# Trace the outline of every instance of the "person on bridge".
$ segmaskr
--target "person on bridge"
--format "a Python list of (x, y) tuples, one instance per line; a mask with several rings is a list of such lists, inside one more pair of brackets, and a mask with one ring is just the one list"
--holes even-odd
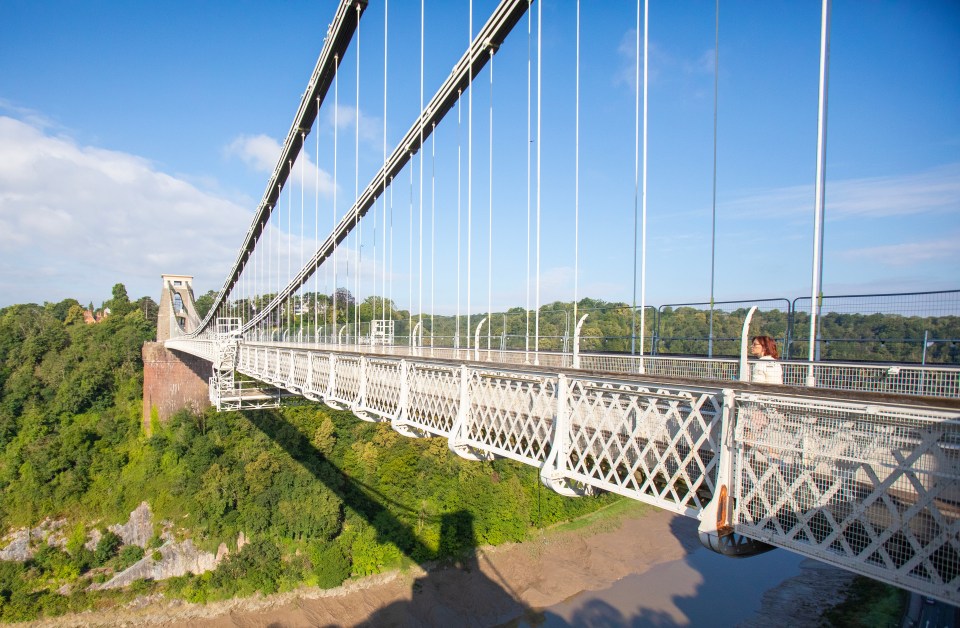
[(752, 364), (751, 382), (783, 385), (782, 367), (777, 360), (779, 356), (775, 339), (769, 336), (761, 335), (753, 338), (751, 342), (751, 354), (760, 359)]

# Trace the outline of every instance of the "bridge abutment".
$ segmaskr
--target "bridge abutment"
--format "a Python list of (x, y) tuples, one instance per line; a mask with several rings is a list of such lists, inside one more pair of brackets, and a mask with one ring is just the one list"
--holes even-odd
[(164, 423), (177, 412), (185, 408), (197, 412), (201, 411), (210, 406), (208, 382), (212, 367), (211, 363), (198, 357), (165, 349), (163, 342), (148, 342), (143, 345), (142, 354), (144, 369), (143, 396), (143, 425), (146, 432), (151, 433), (153, 419)]
[(157, 341), (145, 343), (141, 349), (144, 368), (143, 395), (143, 414), (142, 418), (144, 430), (149, 434), (154, 420), (165, 422), (177, 412), (186, 408), (197, 413), (210, 406), (208, 381), (212, 371), (211, 363), (199, 357), (166, 349), (163, 341), (196, 329), (199, 324), (192, 288), (192, 277), (187, 275), (162, 275), (162, 288), (158, 316)]

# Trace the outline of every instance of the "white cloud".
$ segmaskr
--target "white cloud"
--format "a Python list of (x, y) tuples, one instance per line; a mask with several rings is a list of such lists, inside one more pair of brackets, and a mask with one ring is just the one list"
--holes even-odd
[[(841, 180), (835, 181), (827, 180), (825, 213), (827, 220), (878, 218), (937, 212), (960, 213), (960, 163), (954, 163), (913, 174)], [(794, 186), (756, 191), (722, 203), (723, 210), (739, 217), (765, 217), (798, 214), (810, 215), (814, 206), (814, 186), (812, 182), (807, 185)]]
[(225, 155), (229, 157), (237, 157), (249, 167), (258, 172), (271, 173), (276, 165), (281, 153), (281, 145), (271, 137), (262, 134), (253, 136), (242, 135), (238, 137), (225, 148)]
[(342, 130), (346, 129), (352, 129), (356, 128), (359, 113), (359, 138), (362, 144), (375, 151), (374, 155), (382, 155), (383, 143), (383, 117), (368, 115), (354, 107), (347, 105), (339, 105), (326, 111), (326, 122), (332, 129), (335, 125), (341, 132), (339, 142), (348, 142), (352, 145), (355, 136), (351, 133), (348, 137)]
[(636, 75), (637, 69), (636, 62), (637, 58), (636, 45), (637, 29), (629, 29), (623, 36), (617, 47), (618, 62), (616, 71), (614, 72), (613, 81), (613, 85), (625, 85), (632, 90), (636, 90), (637, 80)]
[(130, 154), (80, 145), (69, 136), (52, 134), (45, 126), (0, 115), (0, 246), (4, 250), (0, 267), (0, 303), (52, 300), (74, 297), (82, 301), (108, 298), (111, 284), (123, 281), (132, 296), (157, 293), (161, 273), (180, 272), (196, 275), (203, 288), (220, 283), (250, 222), (250, 212), (235, 204), (208, 193), (191, 184), (156, 170), (151, 162)]
[(894, 177), (873, 177), (838, 182), (835, 191), (828, 187), (829, 202), (828, 206), (832, 214), (838, 217), (878, 217), (907, 215), (939, 211), (960, 212), (960, 162), (939, 167), (923, 172)]
[[(613, 77), (614, 86), (625, 85), (632, 91), (636, 91), (638, 85), (637, 64), (637, 28), (631, 28), (624, 33), (617, 47), (618, 62)], [(647, 64), (651, 82), (656, 79), (658, 63), (664, 55), (657, 45), (651, 41), (648, 47), (648, 60)], [(639, 78), (642, 82), (643, 62), (642, 36), (639, 43), (640, 47), (640, 73)]]
[(921, 242), (911, 242), (860, 248), (848, 250), (839, 254), (842, 259), (853, 261), (866, 262), (891, 267), (908, 267), (923, 263), (934, 262), (942, 264), (951, 264), (956, 268), (960, 268), (960, 250), (957, 246), (957, 237)]
[(688, 63), (686, 69), (689, 73), (713, 75), (716, 67), (716, 58), (715, 49), (711, 48), (703, 52), (698, 59), (690, 63)]
[[(256, 172), (268, 174), (272, 173), (282, 152), (281, 143), (263, 134), (254, 136), (239, 136), (225, 148), (224, 153), (229, 157), (236, 157)], [(325, 199), (333, 198), (334, 186), (332, 176), (326, 171), (319, 167), (308, 154), (302, 153), (300, 158), (292, 165), (292, 181), (296, 186), (301, 187), (313, 194), (319, 185), (320, 196)], [(306, 161), (301, 165), (301, 160), (305, 157)]]

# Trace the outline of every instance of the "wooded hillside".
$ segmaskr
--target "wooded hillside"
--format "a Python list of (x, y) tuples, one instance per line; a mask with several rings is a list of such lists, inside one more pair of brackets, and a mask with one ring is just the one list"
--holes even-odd
[[(113, 314), (97, 324), (84, 324), (75, 301), (43, 305), (19, 305), (0, 309), (0, 528), (5, 532), (51, 519), (65, 520), (63, 546), (34, 542), (34, 557), (24, 563), (0, 561), (0, 620), (17, 621), (117, 603), (154, 590), (196, 601), (289, 589), (306, 582), (329, 588), (352, 576), (368, 575), (406, 563), (462, 556), (480, 545), (523, 540), (531, 529), (570, 519), (615, 500), (612, 496), (578, 499), (563, 498), (540, 485), (536, 469), (503, 460), (483, 463), (463, 461), (449, 451), (445, 438), (409, 440), (382, 424), (363, 423), (350, 414), (307, 402), (274, 411), (193, 415), (184, 411), (146, 436), (141, 427), (142, 343), (153, 338), (155, 323), (115, 291)], [(157, 521), (171, 521), (176, 538), (190, 538), (200, 547), (213, 552), (222, 541), (234, 548), (241, 531), (251, 542), (221, 562), (215, 571), (157, 582), (140, 581), (122, 592), (87, 590), (163, 545), (159, 523), (149, 547), (125, 546), (105, 526), (122, 522), (141, 501), (149, 502)], [(100, 542), (85, 547), (93, 530), (101, 531)]]

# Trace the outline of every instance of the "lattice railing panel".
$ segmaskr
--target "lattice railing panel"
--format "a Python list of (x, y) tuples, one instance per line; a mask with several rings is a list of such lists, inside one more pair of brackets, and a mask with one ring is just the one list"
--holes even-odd
[(399, 411), (401, 384), (401, 363), (396, 360), (386, 360), (368, 359), (366, 365), (366, 391), (364, 403), (364, 408), (385, 417), (395, 417)]
[[(924, 366), (912, 364), (884, 364), (815, 362), (812, 387), (860, 392), (875, 392), (939, 398), (960, 398), (960, 369), (956, 366)], [(727, 358), (703, 358), (654, 355), (604, 354), (580, 353), (580, 369), (611, 373), (642, 374), (731, 383), (735, 385), (739, 378), (739, 361)], [(375, 353), (417, 359), (430, 358), (460, 360), (476, 360), (475, 350), (440, 348), (395, 346), (343, 345), (314, 345), (315, 350), (371, 354)], [(548, 369), (572, 368), (572, 354), (568, 353), (480, 350), (478, 360), (507, 365), (534, 365)], [(807, 386), (808, 361), (782, 361), (785, 385)], [(173, 348), (190, 346), (188, 352), (201, 355), (192, 345), (173, 345), (183, 341), (169, 340), (167, 345)], [(303, 348), (294, 342), (278, 343), (267, 342), (262, 344), (295, 348)]]
[(237, 368), (241, 371), (246, 372), (253, 370), (253, 364), (255, 359), (256, 349), (243, 344), (240, 344), (239, 348)]
[(264, 353), (263, 357), (262, 372), (264, 373), (265, 381), (273, 383), (281, 383), (279, 356), (279, 350), (275, 349), (270, 349)]
[(960, 599), (960, 417), (955, 414), (897, 406), (841, 404), (822, 400), (798, 400), (752, 395), (737, 395), (737, 476), (735, 520), (737, 531), (890, 582), (946, 599)]
[(329, 354), (323, 354), (314, 352), (312, 362), (311, 392), (319, 396), (325, 397), (329, 394), (330, 362)]
[(409, 391), (407, 419), (413, 424), (433, 434), (449, 436), (458, 413), (460, 401), (460, 369), (456, 367), (445, 367), (411, 363), (409, 367)]
[(331, 398), (342, 403), (353, 404), (357, 399), (360, 392), (360, 356), (352, 356), (338, 355), (336, 359), (333, 388)]
[[(822, 363), (813, 363), (813, 374), (816, 387), (822, 388), (863, 392), (873, 392), (930, 397), (953, 398), (960, 397), (960, 368), (944, 366)], [(792, 362), (783, 362), (784, 384), (804, 386), (810, 370), (810, 363)]]
[(712, 495), (717, 457), (721, 398), (715, 392), (654, 388), (631, 384), (577, 379), (571, 381), (569, 396), (569, 445), (566, 462), (567, 476), (580, 482), (689, 514), (700, 511)]
[(275, 353), (276, 363), (274, 373), (274, 382), (285, 387), (289, 386), (291, 382), (292, 356), (290, 350), (284, 349), (278, 349)]
[(556, 414), (556, 383), (555, 379), (473, 370), (470, 377), (470, 398), (472, 404), (466, 431), (466, 440), (494, 453), (532, 464), (542, 464), (549, 452), (549, 442), (552, 437), (553, 419)]
[(292, 372), (288, 382), (297, 389), (301, 391), (306, 389), (306, 385), (310, 374), (311, 365), (308, 353), (300, 351), (292, 352), (291, 358), (292, 362)]
[(212, 363), (217, 359), (218, 351), (217, 344), (211, 340), (191, 339), (171, 339), (164, 342), (164, 346), (169, 349), (180, 351), (200, 357)]

